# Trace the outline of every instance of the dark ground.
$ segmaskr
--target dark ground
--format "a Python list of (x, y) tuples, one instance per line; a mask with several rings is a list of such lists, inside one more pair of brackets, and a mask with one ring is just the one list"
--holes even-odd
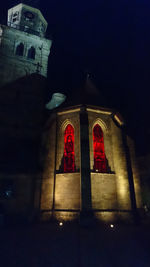
[(0, 251), (0, 267), (8, 266), (15, 267), (63, 267), (97, 267), (150, 267), (150, 230), (149, 226), (117, 225), (112, 229), (107, 225), (96, 225), (92, 227), (85, 228), (76, 223), (72, 224), (64, 224), (62, 228), (56, 223), (43, 223), (34, 225), (9, 227), (0, 229), (0, 242), (1, 246)]

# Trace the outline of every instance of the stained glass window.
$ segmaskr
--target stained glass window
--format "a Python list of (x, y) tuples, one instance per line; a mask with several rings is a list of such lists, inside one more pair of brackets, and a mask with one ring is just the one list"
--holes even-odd
[(70, 125), (72, 124), (68, 124), (65, 130), (64, 135), (64, 172), (74, 172), (75, 170), (75, 162), (74, 145), (74, 130), (72, 126)]
[(96, 124), (93, 129), (93, 142), (94, 158), (94, 171), (102, 172), (106, 172), (106, 159), (104, 150), (104, 146), (103, 133), (101, 127), (97, 124)]

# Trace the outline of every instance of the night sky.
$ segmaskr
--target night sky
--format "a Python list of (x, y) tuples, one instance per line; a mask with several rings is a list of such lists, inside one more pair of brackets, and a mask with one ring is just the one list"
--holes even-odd
[[(101, 91), (110, 99), (114, 102), (117, 108), (126, 111), (123, 112), (139, 136), (142, 131), (145, 132), (147, 121), (149, 121), (149, 99), (150, 77), (149, 79), (150, 67), (150, 4), (148, 0), (138, 0), (134, 1), (128, 0), (117, 0), (113, 1), (95, 0), (91, 1), (87, 0), (65, 1), (60, 0), (40, 1), (34, 1), (23, 1), (29, 4), (39, 8), (48, 22), (47, 36), (51, 36), (53, 40), (53, 44), (49, 60), (48, 81), (48, 85), (51, 91), (61, 91), (68, 94), (75, 88), (79, 86), (84, 77), (86, 72), (89, 72), (92, 80), (100, 91)], [(7, 14), (7, 10), (20, 1), (5, 0), (0, 11), (1, 23), (6, 24)], [(142, 122), (142, 129), (138, 124)]]

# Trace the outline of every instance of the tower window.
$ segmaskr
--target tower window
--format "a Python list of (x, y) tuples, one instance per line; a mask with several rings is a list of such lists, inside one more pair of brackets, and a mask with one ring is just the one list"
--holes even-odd
[(24, 51), (24, 47), (23, 43), (19, 43), (21, 44), (17, 45), (16, 50), (16, 55), (23, 56)]
[(104, 146), (103, 133), (101, 127), (97, 124), (96, 124), (93, 129), (93, 142), (94, 158), (94, 171), (101, 172), (106, 172), (106, 159), (104, 150)]
[(68, 124), (65, 130), (64, 135), (64, 172), (74, 172), (75, 170), (75, 162), (74, 145), (74, 130), (72, 126), (70, 125), (72, 124)]
[(35, 49), (32, 45), (31, 47), (28, 51), (28, 53), (27, 57), (31, 59), (35, 59)]
[(13, 15), (12, 21), (14, 22), (18, 20), (19, 18), (19, 12), (15, 12)]

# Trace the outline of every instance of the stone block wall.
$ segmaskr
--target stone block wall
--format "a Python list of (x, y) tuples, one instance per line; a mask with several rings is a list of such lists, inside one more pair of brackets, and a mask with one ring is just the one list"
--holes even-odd
[(122, 131), (112, 120), (111, 122), (111, 126), (112, 148), (113, 152), (114, 168), (116, 176), (117, 197), (118, 205), (118, 209), (121, 210), (131, 210), (130, 190), (129, 185), (127, 165), (126, 156), (125, 150), (122, 137)]
[(117, 198), (116, 181), (116, 177), (114, 174), (100, 173), (91, 173), (91, 182), (92, 200), (92, 209), (97, 210), (102, 210), (100, 211), (107, 210), (117, 209)]
[[(33, 73), (38, 73), (46, 77), (47, 77), (48, 56), (49, 56), (52, 41), (44, 38), (6, 26), (0, 24), (0, 86), (4, 85), (17, 79), (24, 76), (29, 75)], [(16, 48), (19, 43), (23, 43), (24, 49), (23, 56), (16, 55)], [(35, 49), (35, 59), (27, 58), (28, 50), (32, 45)]]
[(62, 174), (57, 174), (56, 176), (56, 180), (55, 199), (55, 209), (64, 210), (79, 210), (80, 208), (80, 173), (66, 173)]
[(141, 185), (140, 168), (139, 168), (137, 159), (135, 153), (135, 148), (133, 140), (129, 137), (127, 137), (128, 148), (129, 148), (131, 164), (132, 168), (133, 178), (135, 194), (137, 208), (139, 209), (141, 208), (143, 204), (142, 203), (141, 186)]
[[(41, 36), (44, 36), (47, 28), (47, 23), (42, 14), (39, 10), (30, 6), (21, 3), (13, 7), (8, 10), (8, 14), (7, 25), (17, 29), (21, 28), (22, 30), (35, 32), (37, 34)], [(29, 19), (29, 14), (30, 16), (31, 19)]]
[(41, 164), (43, 168), (42, 182), (41, 195), (41, 210), (49, 210), (53, 208), (54, 203), (54, 199), (55, 183), (54, 185), (55, 179), (55, 175), (56, 155), (56, 115), (52, 115), (47, 125), (48, 125), (48, 129), (45, 129), (45, 131), (43, 135), (41, 151)]

